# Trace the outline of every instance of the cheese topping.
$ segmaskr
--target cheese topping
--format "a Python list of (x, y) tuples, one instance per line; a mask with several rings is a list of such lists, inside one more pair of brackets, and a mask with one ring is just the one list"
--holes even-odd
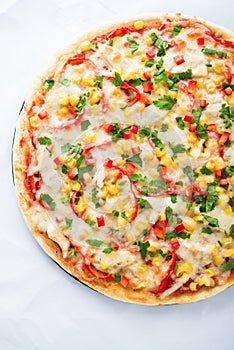
[[(32, 194), (32, 218), (41, 231), (47, 232), (48, 236), (59, 245), (65, 258), (77, 261), (77, 270), (83, 258), (85, 278), (93, 278), (114, 280), (125, 288), (142, 289), (165, 297), (176, 292), (195, 292), (201, 288), (211, 288), (226, 281), (234, 265), (234, 163), (233, 156), (234, 86), (232, 73), (233, 65), (233, 43), (215, 35), (210, 29), (194, 20), (168, 20), (149, 26), (141, 21), (81, 44), (77, 52), (58, 68), (56, 76), (43, 77), (40, 101), (35, 100), (28, 113), (31, 135), (28, 141), (31, 148), (27, 163), (26, 187)], [(39, 205), (46, 211), (43, 219), (37, 214)]]

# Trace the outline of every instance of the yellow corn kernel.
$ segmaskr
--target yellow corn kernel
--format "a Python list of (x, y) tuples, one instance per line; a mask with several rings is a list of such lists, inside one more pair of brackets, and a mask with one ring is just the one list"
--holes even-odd
[(79, 73), (83, 73), (84, 72), (86, 68), (84, 64), (81, 64), (77, 66), (73, 66), (73, 71)]
[(96, 137), (96, 134), (92, 132), (90, 132), (86, 133), (83, 137), (83, 141), (87, 143), (91, 143), (95, 141)]
[(110, 195), (114, 195), (118, 194), (118, 189), (116, 185), (109, 185), (107, 188), (108, 192)]
[(162, 160), (160, 161), (162, 165), (166, 166), (167, 167), (171, 165), (172, 165), (173, 162), (172, 159), (166, 156), (164, 156), (160, 159)]
[(68, 108), (64, 106), (64, 107), (61, 108), (56, 111), (56, 114), (57, 116), (62, 118), (67, 115), (68, 111)]
[(116, 159), (115, 162), (117, 165), (122, 166), (126, 163), (125, 162), (123, 159)]
[(72, 158), (74, 159), (72, 159), (67, 162), (67, 166), (70, 168), (75, 168), (76, 166), (76, 159)]
[(148, 34), (144, 34), (142, 38), (144, 42), (148, 45), (152, 45), (153, 41), (152, 43), (152, 39), (150, 35), (151, 34), (146, 33)]
[(58, 103), (61, 105), (65, 106), (68, 105), (69, 101), (68, 95), (66, 94), (63, 94), (59, 95), (58, 99)]
[(221, 194), (220, 193), (219, 198), (217, 202), (219, 204), (224, 204), (229, 202), (229, 196), (225, 194)]
[(232, 237), (223, 237), (222, 240), (222, 244), (224, 248), (226, 248), (232, 244), (233, 242), (233, 241)]
[(188, 112), (188, 108), (185, 106), (179, 104), (179, 108), (178, 106), (180, 112), (186, 114)]
[(161, 157), (166, 155), (166, 151), (165, 148), (161, 150), (158, 148), (156, 148), (155, 152), (158, 157)]
[(160, 257), (156, 257), (158, 256), (152, 258), (152, 262), (153, 266), (160, 268), (162, 265), (162, 261), (161, 263)]
[(191, 264), (187, 262), (184, 263), (178, 266), (175, 273), (177, 277), (181, 277), (184, 273), (191, 274), (193, 270), (193, 268)]
[(145, 154), (143, 158), (145, 159), (143, 160), (146, 160), (151, 161), (154, 157), (154, 155), (152, 151), (151, 150)]
[(83, 51), (87, 51), (91, 50), (90, 45), (90, 41), (87, 40), (83, 42), (80, 44), (80, 49)]
[(207, 117), (203, 117), (199, 120), (201, 121), (199, 122), (201, 125), (208, 124), (208, 118)]
[(232, 207), (230, 205), (226, 205), (223, 209), (223, 210), (226, 216), (227, 215), (228, 216), (232, 215), (233, 211), (232, 212)]
[(205, 270), (205, 274), (209, 277), (211, 277), (215, 276), (215, 271), (211, 268), (209, 268)]
[(215, 244), (211, 247), (210, 252), (212, 255), (216, 255), (218, 253), (218, 249), (217, 244), (216, 246)]
[(99, 105), (91, 105), (93, 106), (88, 106), (88, 114), (91, 116), (96, 116), (100, 115), (100, 110)]
[(229, 257), (233, 258), (234, 256), (234, 249), (225, 249), (224, 252), (224, 257)]
[(226, 129), (224, 125), (225, 124), (220, 124), (216, 126), (216, 129), (219, 134), (223, 134), (224, 133)]
[(131, 218), (134, 212), (134, 209), (132, 208), (126, 208), (125, 211), (126, 216), (129, 218)]
[(77, 183), (72, 184), (72, 190), (75, 191), (79, 192), (81, 187), (79, 182), (75, 182)]
[(133, 242), (134, 238), (134, 237), (130, 232), (126, 232), (125, 235), (126, 238), (129, 243)]
[(122, 93), (119, 87), (116, 87), (116, 88), (112, 90), (112, 94), (113, 96), (117, 96), (117, 97), (121, 96)]
[(146, 264), (140, 263), (139, 262), (137, 272), (142, 275), (143, 274), (145, 274), (148, 270), (148, 266)]
[(187, 141), (191, 143), (196, 143), (198, 139), (197, 140), (197, 136), (193, 133), (189, 133), (187, 137)]
[(93, 86), (94, 82), (93, 77), (90, 75), (87, 76), (82, 78), (82, 83), (86, 86)]
[(216, 91), (216, 85), (212, 82), (208, 84), (205, 86), (207, 92), (212, 94), (213, 93)]
[(162, 87), (157, 88), (157, 86), (154, 90), (157, 94), (157, 95), (161, 96), (161, 97), (165, 95), (166, 91), (166, 89)]
[(66, 180), (63, 184), (64, 189), (68, 194), (71, 190), (71, 183), (67, 181)]
[(209, 285), (210, 287), (210, 282), (208, 278), (204, 277), (203, 279), (203, 277), (199, 277), (197, 280), (199, 286), (203, 286), (204, 285), (208, 287)]
[(105, 270), (107, 267), (105, 262), (103, 262), (105, 261), (101, 259), (100, 262), (100, 268), (103, 270)]
[(139, 144), (143, 143), (144, 142), (144, 138), (140, 138), (138, 134), (137, 134), (135, 138), (136, 142)]
[(234, 106), (234, 95), (231, 95), (226, 97), (226, 101), (229, 105), (229, 106), (233, 107), (231, 106)]
[(78, 77), (73, 77), (71, 80), (73, 83), (77, 85), (81, 83), (82, 79), (83, 78), (76, 76)]
[(102, 198), (106, 198), (108, 194), (108, 191), (106, 186), (101, 187), (103, 188), (98, 192), (98, 195)]
[(234, 184), (234, 175), (232, 175), (230, 179), (230, 182), (233, 186)]
[(221, 84), (225, 79), (226, 78), (222, 75), (218, 75), (220, 76), (216, 76), (213, 80), (213, 82), (217, 85)]
[(142, 20), (138, 20), (140, 21), (136, 21), (134, 24), (134, 28), (137, 30), (139, 30), (143, 29), (144, 25), (144, 22)]
[(212, 65), (212, 69), (215, 73), (219, 74), (223, 73), (225, 62), (223, 61), (217, 61), (213, 64)]
[(198, 78), (197, 81), (197, 87), (200, 88), (204, 87), (204, 79), (202, 78)]
[(136, 110), (138, 111), (140, 111), (144, 110), (145, 106), (145, 104), (140, 102), (140, 104), (139, 102), (136, 106)]
[(122, 227), (127, 224), (127, 221), (121, 216), (120, 215), (117, 219), (117, 223), (118, 227)]
[(220, 266), (222, 263), (222, 258), (220, 256), (216, 255), (212, 258), (214, 258), (214, 261), (217, 266)]
[(188, 217), (183, 220), (183, 224), (186, 230), (191, 231), (189, 232), (194, 231), (196, 224), (197, 224), (196, 221), (189, 217)]
[(195, 282), (191, 282), (189, 286), (190, 290), (192, 291), (196, 291), (197, 289), (197, 283)]
[(226, 165), (225, 164), (224, 160), (220, 157), (216, 157), (218, 158), (214, 159), (214, 169), (216, 170), (220, 170), (224, 169)]
[(30, 122), (30, 125), (34, 128), (39, 128), (40, 124), (40, 120), (41, 121), (39, 117), (37, 116), (33, 116), (29, 118)]
[(87, 205), (84, 201), (80, 200), (76, 206), (76, 211), (79, 213), (81, 213), (86, 209)]
[(220, 194), (224, 194), (225, 193), (225, 189), (221, 187), (217, 186), (216, 187), (216, 191)]
[(204, 222), (204, 217), (200, 215), (196, 215), (198, 216), (194, 216), (193, 219), (197, 222)]
[(86, 181), (84, 182), (90, 183), (92, 180), (92, 178), (90, 174), (86, 172), (86, 173), (83, 174), (83, 179)]
[(100, 100), (100, 96), (97, 94), (93, 94), (90, 99), (90, 104), (92, 105), (97, 104)]
[(111, 243), (111, 239), (108, 237), (106, 238), (102, 241), (106, 244), (110, 244)]
[(74, 95), (70, 95), (69, 98), (69, 102), (73, 107), (77, 105), (79, 101), (80, 97), (78, 95), (72, 94)]
[(196, 98), (201, 98), (203, 94), (202, 91), (197, 91), (195, 95), (196, 95)]

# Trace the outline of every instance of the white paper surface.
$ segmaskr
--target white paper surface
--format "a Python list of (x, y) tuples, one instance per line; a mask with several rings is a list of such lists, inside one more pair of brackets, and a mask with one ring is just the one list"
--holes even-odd
[(233, 17), (234, 3), (230, 0), (196, 0), (162, 0), (161, 2), (153, 0), (101, 0), (97, 1), (79, 0), (0, 0), (0, 41), (1, 45), (0, 64), (1, 75), (0, 82), (1, 123), (0, 132), (0, 211), (1, 215), (0, 254), (0, 350), (69, 349), (107, 349), (120, 350), (133, 349), (137, 350), (150, 348), (163, 349), (217, 349), (234, 350), (233, 330), (234, 320), (234, 287), (208, 300), (187, 305), (156, 307), (147, 307), (121, 303), (101, 295), (82, 285), (62, 271), (40, 248), (28, 231), (16, 202), (11, 173), (11, 145), (18, 112), (34, 78), (59, 48), (71, 41), (80, 33), (111, 21), (142, 13), (157, 12), (179, 12), (202, 17), (234, 30)]

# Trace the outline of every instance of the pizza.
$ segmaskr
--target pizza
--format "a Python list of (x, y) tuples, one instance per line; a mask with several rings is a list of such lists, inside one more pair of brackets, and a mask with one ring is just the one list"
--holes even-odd
[(14, 180), (19, 204), (32, 233), (44, 250), (67, 272), (91, 288), (111, 297), (124, 301), (145, 304), (165, 304), (191, 302), (212, 296), (233, 284), (234, 276), (234, 85), (233, 77), (234, 51), (233, 33), (201, 19), (179, 15), (158, 14), (111, 25), (82, 36), (60, 53), (36, 82), (20, 114), (14, 145)]

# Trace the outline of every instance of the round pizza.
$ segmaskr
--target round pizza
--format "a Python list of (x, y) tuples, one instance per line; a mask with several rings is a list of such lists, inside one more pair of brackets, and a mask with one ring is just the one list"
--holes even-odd
[(44, 250), (66, 271), (88, 286), (100, 292), (123, 301), (146, 304), (165, 304), (191, 302), (209, 297), (229, 287), (234, 281), (234, 81), (234, 50), (233, 33), (201, 19), (179, 15), (157, 14), (115, 24), (83, 35), (61, 52), (35, 84), (20, 115), (14, 145), (14, 174), (16, 190), (20, 206), (30, 230)]

